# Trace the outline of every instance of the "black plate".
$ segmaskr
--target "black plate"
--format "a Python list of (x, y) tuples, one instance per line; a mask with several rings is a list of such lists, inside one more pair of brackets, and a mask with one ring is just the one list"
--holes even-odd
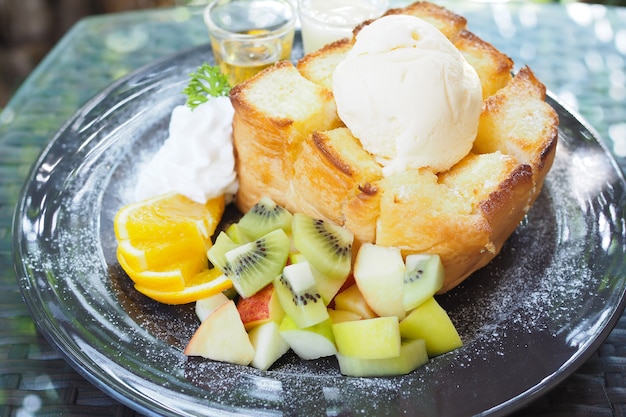
[(158, 304), (135, 292), (114, 258), (113, 214), (132, 199), (130, 192), (142, 162), (152, 156), (165, 139), (171, 108), (184, 102), (181, 92), (189, 74), (204, 60), (213, 62), (208, 45), (156, 62), (119, 81), (88, 103), (60, 130), (34, 166), (18, 203), (14, 224), (14, 257), (19, 285), (41, 331), (87, 379), (118, 400), (143, 413), (168, 415), (281, 414), (464, 416), (472, 414), (501, 415), (515, 410), (563, 380), (590, 356), (604, 340), (623, 311), (625, 284), (625, 233), (624, 229), (625, 185), (622, 174), (593, 131), (552, 97), (548, 99), (560, 116), (559, 142), (554, 166), (534, 207), (503, 249), (500, 256), (453, 291), (439, 298), (457, 325), (466, 345), (459, 350), (436, 358), (410, 375), (392, 378), (348, 378), (340, 375), (334, 358), (304, 362), (289, 354), (268, 371), (184, 357), (182, 350), (197, 326), (192, 306), (171, 307)]

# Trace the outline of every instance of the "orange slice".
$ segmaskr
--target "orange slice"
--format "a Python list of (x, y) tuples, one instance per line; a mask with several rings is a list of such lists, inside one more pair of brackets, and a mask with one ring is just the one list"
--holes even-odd
[(117, 255), (118, 261), (131, 280), (137, 285), (155, 290), (160, 292), (177, 291), (183, 290), (187, 284), (193, 280), (195, 276), (204, 271), (209, 267), (206, 258), (199, 257), (191, 258), (178, 262), (174, 262), (164, 267), (140, 271), (133, 269), (129, 264), (125, 256), (118, 248)]
[(165, 304), (169, 304), (173, 305), (190, 303), (210, 296), (223, 291), (232, 287), (232, 282), (227, 278), (217, 268), (212, 268), (204, 271), (194, 277), (182, 291), (160, 291), (138, 285), (135, 285), (135, 289), (148, 297)]
[(198, 203), (177, 193), (169, 193), (122, 207), (118, 212), (114, 221), (115, 234), (118, 240), (128, 239), (132, 241), (153, 240), (165, 240), (174, 238), (200, 236), (207, 242), (213, 234), (223, 214), (225, 203), (223, 195), (212, 199), (205, 204)]
[(225, 203), (223, 196), (212, 199), (205, 204), (198, 203), (179, 194), (169, 193), (122, 207), (118, 212), (114, 220), (115, 233), (118, 242), (117, 255), (119, 263), (134, 283), (137, 289), (156, 300), (172, 304), (186, 303), (218, 291), (223, 287), (228, 288), (233, 285), (226, 279), (209, 284), (209, 282), (222, 273), (218, 270), (208, 270), (207, 250), (211, 247), (211, 238), (223, 215)]
[(118, 241), (118, 251), (124, 258), (130, 269), (137, 272), (151, 270), (155, 270), (166, 267), (174, 262), (181, 262), (190, 259), (204, 259), (205, 267), (207, 263), (206, 260), (207, 246), (212, 246), (206, 244), (203, 239), (191, 238), (182, 238), (182, 239), (143, 241), (132, 242), (127, 239)]

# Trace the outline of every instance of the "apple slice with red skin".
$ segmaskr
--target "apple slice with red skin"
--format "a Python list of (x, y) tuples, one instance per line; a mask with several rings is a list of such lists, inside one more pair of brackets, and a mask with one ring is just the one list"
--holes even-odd
[(246, 329), (248, 331), (259, 325), (272, 321), (280, 324), (285, 314), (284, 310), (279, 301), (273, 284), (269, 284), (250, 297), (246, 298), (240, 297), (237, 303), (237, 308)]

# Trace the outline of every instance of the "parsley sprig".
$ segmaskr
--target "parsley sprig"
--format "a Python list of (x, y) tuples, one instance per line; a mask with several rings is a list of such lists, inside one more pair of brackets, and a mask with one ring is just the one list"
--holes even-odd
[(193, 109), (199, 105), (209, 100), (209, 97), (214, 97), (225, 96), (229, 94), (231, 87), (226, 76), (223, 74), (218, 66), (212, 66), (205, 62), (194, 72), (188, 75), (191, 77), (188, 85), (182, 92), (187, 95), (187, 100), (186, 105)]

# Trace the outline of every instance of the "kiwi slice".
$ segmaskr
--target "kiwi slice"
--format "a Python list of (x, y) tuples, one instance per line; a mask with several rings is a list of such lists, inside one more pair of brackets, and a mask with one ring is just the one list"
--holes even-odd
[(222, 231), (218, 235), (214, 243), (207, 253), (208, 258), (212, 265), (216, 267), (221, 271), (224, 272), (226, 268), (227, 262), (225, 255), (228, 252), (240, 246), (239, 244), (234, 242), (226, 233)]
[(244, 214), (237, 224), (240, 231), (244, 233), (250, 240), (254, 240), (276, 229), (282, 229), (286, 232), (289, 233), (291, 227), (292, 215), (288, 210), (276, 204), (273, 200), (268, 197), (263, 197), (245, 214)]
[(308, 262), (299, 262), (285, 267), (282, 274), (277, 277), (274, 282), (274, 287), (280, 303), (284, 310), (286, 315), (290, 317), (295, 323), (298, 328), (303, 329), (314, 325), (330, 318), (324, 301), (317, 290), (315, 280)]
[(290, 246), (289, 238), (282, 229), (277, 229), (253, 241), (242, 245), (225, 253), (226, 263), (224, 273), (232, 282), (234, 287), (242, 297), (249, 297), (270, 283), (280, 274), (284, 267), (288, 257)]
[(442, 288), (445, 274), (443, 266), (439, 256), (435, 254), (411, 254), (406, 257), (406, 267), (404, 276), (403, 293), (403, 299), (402, 303), (405, 311), (410, 311), (417, 307), (433, 296)]
[[(242, 230), (238, 223), (231, 223), (225, 231), (228, 236), (234, 243), (241, 244), (247, 243), (255, 239), (250, 239), (246, 233)], [(261, 236), (256, 236), (259, 237)]]
[(331, 222), (311, 217), (301, 213), (294, 213), (292, 224), (292, 234), (294, 245), (302, 254), (319, 272), (332, 279), (344, 280), (348, 275), (351, 268), (352, 246), (354, 237), (351, 232)]

